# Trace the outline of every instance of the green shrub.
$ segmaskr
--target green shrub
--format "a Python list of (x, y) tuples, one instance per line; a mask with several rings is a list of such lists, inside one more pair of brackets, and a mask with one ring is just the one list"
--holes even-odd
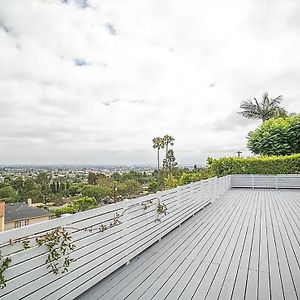
[(73, 214), (77, 212), (78, 212), (77, 208), (76, 208), (72, 206), (69, 206), (60, 208), (54, 210), (54, 213), (56, 217), (59, 217), (64, 214)]
[(77, 197), (72, 203), (65, 207), (59, 208), (55, 210), (54, 211), (54, 212), (57, 218), (64, 214), (73, 214), (82, 211), (84, 211), (98, 207), (98, 204), (95, 198), (91, 197)]
[(183, 173), (179, 179), (180, 185), (184, 185), (189, 183), (206, 179), (214, 176), (209, 169), (203, 169), (203, 170), (191, 172), (189, 173)]
[(300, 115), (283, 118), (273, 118), (269, 120), (264, 122), (254, 131), (249, 134), (248, 139), (248, 147), (253, 154), (266, 155), (289, 155), (293, 154), (300, 153)]
[(164, 183), (165, 189), (169, 189), (177, 187), (179, 183), (177, 179), (171, 174), (169, 175), (164, 179)]
[(80, 197), (76, 199), (75, 199), (71, 205), (78, 211), (84, 211), (95, 208), (98, 206), (97, 200), (93, 197)]
[(216, 176), (223, 176), (231, 174), (270, 174), (274, 175), (279, 174), (300, 174), (300, 154), (296, 154), (288, 156), (278, 156), (258, 157), (254, 157), (242, 158), (234, 157), (215, 159), (210, 160), (210, 166), (212, 173)]

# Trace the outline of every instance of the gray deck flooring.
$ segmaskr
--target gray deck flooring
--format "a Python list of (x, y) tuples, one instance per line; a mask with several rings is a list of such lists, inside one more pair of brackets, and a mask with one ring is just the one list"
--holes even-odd
[(215, 202), (205, 208), (137, 257), (127, 266), (122, 267), (82, 295), (79, 299), (175, 299), (234, 299), (287, 300), (300, 299), (300, 190), (231, 189)]

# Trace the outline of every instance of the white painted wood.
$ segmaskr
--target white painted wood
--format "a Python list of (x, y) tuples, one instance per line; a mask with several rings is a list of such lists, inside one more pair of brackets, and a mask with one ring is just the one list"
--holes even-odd
[(294, 188), (300, 188), (300, 174), (290, 174), (268, 175), (246, 174), (242, 174), (238, 175), (231, 175), (231, 187), (240, 188), (240, 187), (251, 188), (271, 188), (280, 189), (285, 188), (283, 189)]
[[(194, 183), (135, 199), (127, 200), (70, 216), (41, 223), (6, 232), (0, 234), (0, 249), (4, 257), (8, 255), (13, 259), (10, 268), (4, 273), (7, 280), (7, 287), (1, 291), (0, 299), (33, 299), (74, 298), (111, 273), (132, 259), (196, 213), (211, 202), (215, 200), (230, 188), (230, 176), (220, 178), (214, 178)], [(22, 250), (22, 244), (19, 242), (10, 247), (9, 239), (15, 240), (27, 237), (31, 238), (34, 245), (34, 238), (61, 226), (68, 230), (76, 247), (70, 256), (78, 260), (70, 266), (69, 272), (56, 276), (50, 273), (45, 264), (48, 253), (47, 248), (35, 246), (27, 250)], [(118, 213), (121, 224), (102, 232), (95, 230), (102, 224), (108, 225), (115, 217)], [(158, 201), (167, 205), (167, 215), (158, 215), (157, 210)], [(152, 201), (152, 205), (145, 210), (142, 204), (148, 201)], [(94, 231), (85, 230), (93, 227)]]

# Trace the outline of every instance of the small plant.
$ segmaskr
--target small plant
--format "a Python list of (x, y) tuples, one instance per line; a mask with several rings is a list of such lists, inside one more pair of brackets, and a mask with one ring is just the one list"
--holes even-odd
[(162, 214), (166, 215), (167, 213), (167, 208), (166, 204), (162, 203), (159, 201), (157, 206), (157, 210), (158, 214)]
[[(51, 269), (51, 272), (56, 275), (61, 271), (62, 274), (68, 271), (68, 268), (72, 262), (76, 261), (69, 257), (70, 252), (75, 249), (75, 245), (72, 243), (70, 233), (63, 228), (56, 228), (55, 230), (51, 231), (42, 236), (36, 238), (36, 241), (39, 247), (40, 246), (44, 245), (48, 247), (49, 253), (46, 261), (47, 265), (47, 268)], [(63, 262), (60, 266), (59, 261), (63, 257)]]
[(4, 260), (3, 258), (1, 250), (0, 252), (0, 288), (2, 289), (6, 287), (7, 280), (4, 275), (4, 273), (8, 268), (11, 262), (11, 258), (7, 257)]
[(31, 248), (29, 239), (28, 238), (27, 236), (22, 242), (24, 250), (26, 250)]
[(152, 204), (153, 206), (153, 201), (152, 200), (148, 200), (141, 203), (141, 204), (144, 210), (146, 210), (151, 207)]
[(123, 223), (119, 220), (120, 216), (117, 212), (116, 214), (110, 223), (108, 224), (102, 223), (104, 224), (100, 224), (100, 226), (96, 226), (98, 227), (93, 226), (86, 228), (82, 229), (82, 230), (87, 231), (91, 233), (91, 232), (96, 231), (103, 232), (109, 229), (119, 225)]

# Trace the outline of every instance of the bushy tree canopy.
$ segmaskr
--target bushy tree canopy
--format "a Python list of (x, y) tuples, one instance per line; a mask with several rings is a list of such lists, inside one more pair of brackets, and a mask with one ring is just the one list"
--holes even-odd
[(262, 124), (253, 132), (249, 133), (248, 140), (248, 146), (249, 150), (255, 154), (264, 155), (289, 155), (291, 154), (300, 153), (300, 115), (296, 115), (288, 117), (284, 118), (273, 118), (267, 121)]

